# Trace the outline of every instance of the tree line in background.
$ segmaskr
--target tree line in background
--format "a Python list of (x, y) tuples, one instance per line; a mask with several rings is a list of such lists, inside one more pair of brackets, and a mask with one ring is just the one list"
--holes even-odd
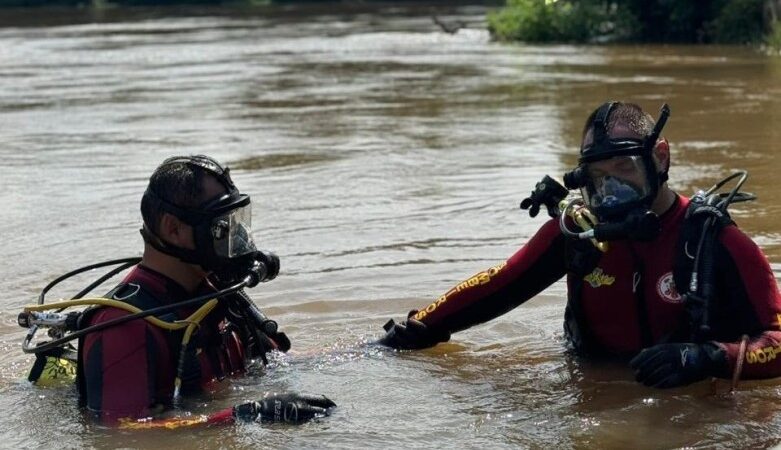
[(778, 21), (779, 0), (507, 0), (506, 7), (488, 15), (489, 31), (495, 39), (506, 41), (542, 42), (632, 42), (766, 44), (781, 49), (781, 28)]
[[(758, 44), (776, 52), (781, 52), (781, 0), (507, 0), (503, 8), (488, 13), (488, 28), (494, 39), (502, 41), (520, 41), (532, 43), (595, 43), (618, 42)], [(256, 5), (306, 3), (338, 3), (338, 0), (0, 0), (0, 7), (70, 6), (99, 8), (115, 5), (126, 6), (184, 4), (237, 5)], [(369, 3), (429, 4), (433, 1), (354, 0)], [(493, 4), (496, 0), (478, 1), (474, 3)]]

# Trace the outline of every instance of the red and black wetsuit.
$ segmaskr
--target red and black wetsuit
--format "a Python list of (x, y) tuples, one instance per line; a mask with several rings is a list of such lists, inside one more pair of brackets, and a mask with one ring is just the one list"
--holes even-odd
[[(157, 327), (143, 319), (137, 319), (87, 335), (79, 343), (79, 390), (82, 404), (108, 422), (125, 417), (135, 418), (148, 416), (171, 403), (183, 331), (172, 332)], [(225, 328), (225, 313), (219, 305), (204, 318), (191, 340), (187, 350), (182, 381), (182, 389), (184, 393), (206, 389), (215, 381), (244, 370), (244, 345), (236, 333)], [(132, 270), (118, 287), (112, 291), (110, 297), (127, 302), (143, 310), (186, 300), (195, 296), (167, 277), (140, 265)], [(109, 307), (103, 307), (91, 311), (84, 326), (93, 325), (129, 314), (127, 311)], [(167, 321), (186, 318), (195, 309), (178, 311), (157, 317)], [(200, 289), (199, 294), (214, 292), (212, 287)]]
[[(565, 275), (570, 296), (567, 314), (577, 320), (569, 320), (569, 336), (587, 341), (590, 352), (629, 358), (644, 348), (663, 342), (687, 342), (680, 329), (689, 321), (682, 297), (676, 290), (673, 275), (677, 246), (689, 200), (679, 196), (672, 207), (661, 218), (661, 234), (651, 242), (611, 241), (607, 253), (598, 254), (588, 273), (577, 274), (572, 268), (572, 253), (568, 247), (574, 244), (560, 232), (557, 218), (545, 223), (533, 238), (506, 262), (479, 273), (454, 287), (414, 317), (432, 328), (455, 332), (492, 319), (522, 304)], [(750, 336), (741, 378), (765, 378), (781, 376), (781, 358), (775, 358), (781, 351), (781, 295), (768, 261), (757, 245), (734, 225), (728, 225), (720, 231), (715, 251), (716, 289), (710, 320), (713, 340), (726, 350), (729, 369), (719, 376), (729, 377), (737, 364), (741, 335)]]

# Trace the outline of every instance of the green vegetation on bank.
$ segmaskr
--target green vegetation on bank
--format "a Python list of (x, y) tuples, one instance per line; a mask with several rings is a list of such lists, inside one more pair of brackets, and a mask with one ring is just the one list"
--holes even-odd
[(759, 44), (765, 42), (768, 46), (781, 45), (781, 30), (777, 23), (776, 11), (779, 1), (774, 0), (516, 0), (508, 0), (504, 9), (488, 14), (489, 31), (495, 39), (507, 41), (544, 42), (595, 42), (618, 41), (696, 43)]
[(766, 39), (766, 45), (768, 50), (773, 53), (781, 54), (781, 21), (774, 21), (772, 25), (771, 30)]

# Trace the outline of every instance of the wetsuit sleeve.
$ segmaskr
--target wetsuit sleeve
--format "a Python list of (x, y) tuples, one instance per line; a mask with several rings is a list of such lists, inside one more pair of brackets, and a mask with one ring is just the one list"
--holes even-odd
[(561, 233), (556, 220), (550, 220), (517, 252), (507, 261), (477, 274), (458, 284), (425, 308), (417, 313), (414, 318), (433, 328), (444, 329), (450, 332), (456, 332), (487, 321), (506, 313), (528, 300), (565, 275), (565, 238)]
[[(155, 332), (145, 320), (135, 320), (88, 335), (84, 342), (83, 358), (87, 408), (99, 414), (102, 421), (107, 424), (114, 424), (118, 419), (130, 417), (136, 418), (150, 415), (155, 402), (158, 373), (158, 352), (167, 345), (160, 334)], [(128, 314), (127, 312), (112, 308), (106, 308), (96, 314), (90, 324), (95, 324)]]
[[(738, 305), (731, 320), (741, 324), (742, 332), (749, 336), (743, 362), (741, 378), (747, 379), (758, 378), (767, 378), (781, 376), (781, 297), (774, 275), (766, 257), (754, 242), (735, 226), (729, 226), (722, 230), (719, 240), (724, 249), (723, 256), (721, 277), (730, 296), (730, 302)], [(729, 373), (723, 376), (731, 376), (737, 366), (741, 346), (741, 342), (723, 342), (717, 343), (726, 350)]]

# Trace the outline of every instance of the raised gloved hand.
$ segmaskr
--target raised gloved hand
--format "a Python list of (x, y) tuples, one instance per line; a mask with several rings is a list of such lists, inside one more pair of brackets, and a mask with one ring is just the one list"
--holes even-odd
[(323, 395), (318, 396), (294, 393), (267, 393), (260, 401), (250, 402), (234, 406), (233, 415), (237, 420), (252, 421), (279, 422), (297, 424), (305, 422), (313, 418), (328, 416), (330, 408), (336, 407), (335, 403)]
[(629, 362), (630, 367), (635, 370), (636, 380), (648, 386), (660, 388), (669, 388), (686, 385), (702, 380), (710, 376), (716, 376), (723, 373), (727, 368), (726, 353), (721, 347), (714, 343), (709, 342), (702, 344), (684, 343), (656, 345), (643, 350)]
[(396, 349), (421, 349), (431, 347), (441, 342), (447, 342), (450, 338), (450, 333), (445, 330), (436, 330), (413, 318), (413, 317), (419, 310), (411, 310), (406, 321), (397, 324), (392, 318), (383, 327), (387, 334), (376, 343)]
[(545, 206), (550, 217), (555, 218), (560, 214), (558, 207), (558, 203), (568, 195), (568, 190), (554, 179), (546, 174), (543, 179), (535, 185), (535, 189), (531, 193), (529, 197), (524, 199), (520, 205), (521, 210), (529, 210), (530, 217), (537, 217), (541, 206)]

